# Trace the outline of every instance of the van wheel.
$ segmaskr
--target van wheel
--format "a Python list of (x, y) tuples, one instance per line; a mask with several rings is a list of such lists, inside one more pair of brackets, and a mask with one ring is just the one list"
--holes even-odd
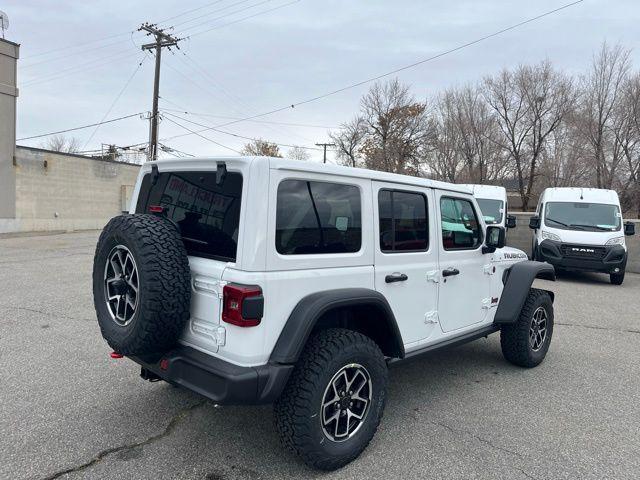
[(547, 353), (552, 338), (554, 321), (553, 306), (550, 295), (543, 290), (531, 288), (524, 304), (519, 317), (515, 323), (501, 326), (501, 347), (505, 359), (516, 365), (527, 368), (535, 367), (543, 361)]
[(623, 283), (625, 275), (625, 271), (623, 271), (619, 273), (611, 273), (610, 276), (610, 280), (611, 284), (617, 285), (621, 285)]
[(320, 332), (310, 339), (281, 396), (275, 404), (275, 415), (276, 427), (285, 446), (300, 456), (307, 465), (324, 470), (335, 470), (354, 460), (367, 446), (374, 435), (382, 417), (386, 399), (388, 378), (387, 366), (383, 355), (376, 343), (368, 337), (348, 329), (329, 329)]

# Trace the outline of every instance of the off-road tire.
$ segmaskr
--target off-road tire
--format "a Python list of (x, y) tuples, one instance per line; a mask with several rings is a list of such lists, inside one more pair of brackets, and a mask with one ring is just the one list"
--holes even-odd
[[(164, 218), (147, 214), (125, 214), (112, 218), (104, 228), (99, 238), (94, 257), (93, 272), (93, 288), (94, 304), (99, 325), (103, 336), (113, 350), (123, 355), (135, 355), (164, 352), (174, 346), (189, 317), (191, 292), (189, 263), (184, 245), (176, 226)], [(106, 261), (112, 249), (119, 245), (125, 246), (134, 258), (138, 271), (138, 306), (129, 324), (123, 325), (116, 323), (109, 312), (105, 298), (104, 276)]]
[[(543, 361), (549, 348), (553, 332), (553, 304), (550, 295), (544, 290), (531, 288), (518, 318), (515, 323), (502, 326), (500, 338), (502, 351), (506, 360), (515, 365), (527, 368), (535, 367)], [(539, 351), (534, 351), (529, 338), (530, 329), (534, 313), (541, 307), (545, 308), (547, 319), (547, 335)]]
[(619, 273), (611, 273), (610, 276), (610, 283), (614, 285), (620, 285), (623, 283), (625, 275), (625, 271), (623, 271)]
[[(381, 420), (386, 400), (388, 377), (387, 367), (384, 356), (375, 342), (368, 337), (352, 330), (342, 329), (330, 329), (319, 332), (310, 338), (281, 396), (274, 407), (276, 427), (283, 444), (289, 449), (300, 456), (306, 464), (314, 468), (325, 470), (334, 470), (347, 464), (356, 458), (367, 446), (374, 435)], [(349, 438), (343, 441), (337, 442), (329, 438), (323, 431), (321, 417), (321, 406), (325, 390), (336, 373), (349, 364), (359, 364), (365, 367), (370, 374), (372, 389), (372, 397), (369, 408), (359, 429)]]

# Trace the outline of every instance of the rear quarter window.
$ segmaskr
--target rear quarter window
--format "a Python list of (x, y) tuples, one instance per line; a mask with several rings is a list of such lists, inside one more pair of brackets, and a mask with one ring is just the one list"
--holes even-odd
[(151, 206), (161, 206), (166, 217), (178, 226), (186, 249), (189, 255), (228, 261), (236, 261), (243, 178), (240, 173), (228, 172), (221, 185), (216, 185), (216, 172), (160, 172), (154, 182), (151, 174), (146, 174), (142, 181), (135, 213), (148, 213)]
[(353, 185), (301, 180), (283, 180), (278, 187), (276, 219), (276, 249), (280, 254), (288, 255), (343, 253), (354, 253), (360, 251), (362, 234), (361, 219), (361, 206), (360, 189)]

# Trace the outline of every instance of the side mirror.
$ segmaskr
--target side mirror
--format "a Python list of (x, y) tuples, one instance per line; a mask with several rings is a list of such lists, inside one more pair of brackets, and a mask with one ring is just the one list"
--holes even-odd
[(486, 230), (486, 236), (485, 245), (483, 248), (483, 253), (493, 253), (497, 249), (505, 247), (506, 230), (502, 227), (498, 226), (488, 226)]
[(529, 221), (529, 228), (535, 230), (539, 229), (541, 226), (541, 221), (540, 217), (536, 215), (537, 216), (532, 216)]
[(624, 234), (627, 236), (631, 236), (635, 235), (635, 224), (632, 222), (625, 222), (624, 227)]
[(507, 215), (506, 220), (506, 228), (509, 229), (516, 228), (517, 224), (516, 217), (513, 215)]

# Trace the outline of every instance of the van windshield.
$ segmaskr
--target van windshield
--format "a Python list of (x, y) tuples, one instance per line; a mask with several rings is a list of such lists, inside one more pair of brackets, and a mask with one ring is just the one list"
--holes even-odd
[(150, 213), (150, 207), (162, 207), (164, 215), (179, 228), (188, 255), (217, 259), (225, 261), (236, 261), (242, 187), (242, 177), (240, 173), (228, 172), (220, 186), (216, 182), (216, 171), (207, 171), (199, 172), (195, 171), (183, 172), (160, 172), (156, 179), (152, 179), (152, 174), (148, 174), (143, 178), (136, 207), (136, 213)]
[(545, 207), (545, 225), (555, 228), (571, 230), (600, 231), (616, 231), (621, 229), (621, 217), (618, 205), (593, 203), (575, 202), (548, 202)]
[(499, 224), (502, 222), (503, 208), (504, 203), (500, 200), (488, 199), (484, 199), (476, 198), (477, 202), (479, 206), (485, 221), (485, 223), (489, 225), (494, 224)]

